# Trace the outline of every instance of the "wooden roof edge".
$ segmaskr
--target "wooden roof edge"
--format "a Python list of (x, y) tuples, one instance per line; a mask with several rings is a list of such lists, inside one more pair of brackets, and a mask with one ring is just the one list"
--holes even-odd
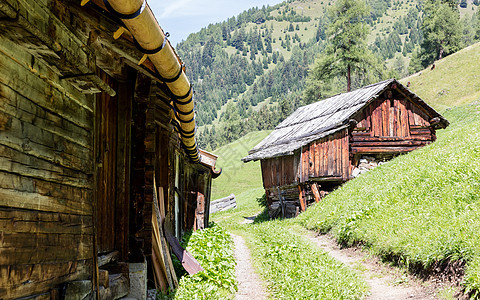
[(212, 153), (205, 150), (198, 148), (200, 160), (200, 164), (207, 167), (211, 170), (213, 178), (217, 178), (222, 173), (222, 169), (216, 170), (216, 163), (218, 156)]
[[(282, 156), (293, 155), (295, 151), (306, 145), (307, 145), (313, 141), (324, 138), (330, 135), (349, 127), (349, 122), (343, 122), (335, 126), (323, 131), (315, 133), (310, 134), (307, 136), (300, 137), (295, 140), (291, 139), (278, 144), (271, 145), (260, 149), (252, 153), (241, 159), (245, 163), (251, 161), (273, 158)], [(257, 155), (269, 149), (277, 147), (287, 146), (289, 144), (295, 144), (286, 150), (282, 150), (275, 152), (271, 155)]]

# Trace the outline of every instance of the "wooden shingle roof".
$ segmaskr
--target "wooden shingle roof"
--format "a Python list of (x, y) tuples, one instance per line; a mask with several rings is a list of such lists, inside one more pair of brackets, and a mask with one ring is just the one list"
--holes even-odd
[(407, 96), (423, 108), (433, 117), (440, 117), (440, 126), (444, 128), (448, 125), (448, 121), (431, 107), (395, 79), (390, 79), (378, 83), (363, 87), (347, 93), (339, 94), (324, 100), (308, 105), (299, 108), (276, 127), (273, 132), (252, 149), (249, 151), (248, 155), (241, 160), (245, 162), (256, 160), (288, 155), (292, 155), (296, 149), (297, 150), (313, 141), (330, 135), (349, 126), (349, 121), (352, 116), (366, 106), (394, 84), (399, 91)]

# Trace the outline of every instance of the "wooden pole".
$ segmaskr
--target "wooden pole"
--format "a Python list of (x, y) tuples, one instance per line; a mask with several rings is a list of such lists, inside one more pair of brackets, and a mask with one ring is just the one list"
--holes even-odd
[(305, 201), (303, 194), (303, 190), (300, 184), (298, 186), (299, 194), (299, 198), (301, 210), (303, 213), (306, 209), (306, 206), (304, 201)]
[(317, 183), (313, 183), (311, 186), (313, 194), (314, 194), (315, 199), (316, 203), (320, 202), (321, 199), (320, 194), (319, 192)]

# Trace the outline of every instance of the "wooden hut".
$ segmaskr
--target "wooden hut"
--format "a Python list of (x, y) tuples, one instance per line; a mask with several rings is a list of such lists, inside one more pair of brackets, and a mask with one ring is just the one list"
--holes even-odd
[(243, 161), (261, 160), (262, 177), (271, 216), (282, 214), (288, 217), (294, 216), (305, 209), (309, 201), (319, 201), (321, 197), (339, 185), (371, 167), (402, 153), (411, 151), (435, 141), (435, 129), (448, 127), (448, 121), (411, 91), (394, 79), (391, 79), (338, 95), (300, 108), (278, 125), (273, 132), (251, 150)]
[[(192, 88), (185, 74), (185, 67), (171, 46), (144, 0), (75, 1), (63, 0), (1, 0), (0, 5), (0, 299), (26, 298), (45, 299), (82, 299), (89, 297), (115, 299), (129, 294), (129, 264), (140, 263), (145, 267), (150, 283), (154, 278), (161, 288), (174, 287), (175, 279), (171, 267), (169, 246), (164, 237), (170, 235), (179, 239), (186, 230), (208, 224), (211, 179), (219, 175), (215, 168), (216, 156), (197, 148), (195, 140), (195, 125)], [(160, 224), (155, 221), (155, 207), (160, 207)], [(145, 291), (138, 291), (137, 298), (143, 298)], [(151, 251), (156, 244), (159, 251)]]

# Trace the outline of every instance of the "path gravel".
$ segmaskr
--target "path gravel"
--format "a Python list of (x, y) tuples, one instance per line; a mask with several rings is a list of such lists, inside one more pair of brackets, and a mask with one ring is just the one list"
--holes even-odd
[(236, 273), (238, 284), (238, 291), (236, 295), (236, 300), (257, 299), (261, 300), (263, 299), (267, 299), (267, 294), (260, 276), (255, 272), (251, 261), (250, 252), (243, 238), (237, 235), (231, 234), (234, 242), (235, 250), (234, 254), (237, 264), (236, 269)]

